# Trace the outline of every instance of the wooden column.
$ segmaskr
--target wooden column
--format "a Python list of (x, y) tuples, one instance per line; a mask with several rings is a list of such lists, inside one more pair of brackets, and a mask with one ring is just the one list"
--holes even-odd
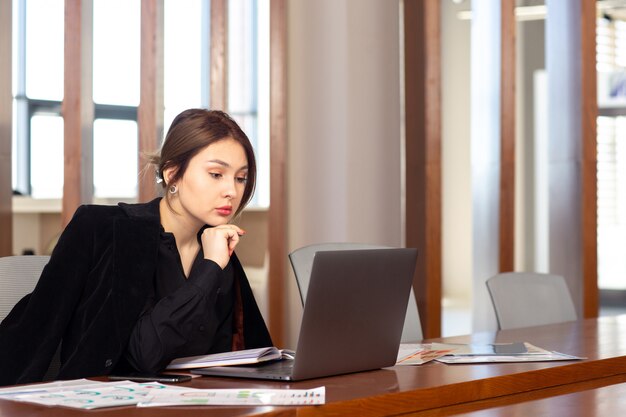
[(210, 63), (210, 108), (213, 109), (227, 111), (228, 81), (228, 0), (211, 0), (211, 19), (210, 28), (211, 32)]
[(581, 1), (581, 83), (582, 101), (581, 105), (582, 153), (582, 196), (582, 252), (583, 290), (583, 317), (588, 318), (598, 316), (599, 302), (597, 252), (597, 121), (598, 113), (597, 90), (596, 49), (596, 0)]
[[(163, 11), (164, 7), (163, 0), (141, 0), (141, 59), (140, 103), (138, 109), (139, 158), (138, 171), (142, 173), (146, 162), (140, 155), (156, 151), (160, 146), (163, 135), (164, 92), (163, 87), (164, 80), (163, 75), (164, 60), (163, 55), (163, 30), (164, 26)], [(155, 175), (153, 171), (148, 170), (139, 176), (138, 187), (138, 201), (145, 202), (154, 198), (157, 194)]]
[(275, 345), (282, 346), (285, 342), (285, 323), (286, 287), (287, 222), (286, 174), (287, 166), (287, 60), (286, 54), (287, 48), (287, 9), (286, 0), (270, 0), (270, 159), (270, 186), (269, 227), (269, 281), (270, 331)]
[(13, 254), (12, 201), (12, 0), (0, 0), (0, 231), (0, 256), (8, 256)]
[(441, 333), (441, 234), (442, 228), (441, 209), (441, 99), (440, 4), (438, 0), (404, 0), (404, 22), (405, 148), (406, 170), (405, 174), (406, 200), (406, 247), (417, 247), (419, 253), (414, 282), (414, 290), (422, 324), (423, 333), (426, 338), (439, 337)]
[(499, 230), (499, 272), (507, 272), (514, 271), (515, 239), (515, 135), (516, 130), (515, 121), (516, 108), (515, 104), (516, 56), (516, 33), (515, 0), (501, 0), (501, 39), (500, 120), (501, 149), (500, 162), (500, 195)]
[(79, 204), (91, 203), (93, 196), (93, 124), (94, 110), (92, 86), (92, 76), (93, 0), (65, 0), (64, 81), (64, 97), (62, 105), (62, 112), (64, 120), (64, 179), (62, 205), (62, 225), (65, 226), (70, 220)]
[(546, 32), (547, 67), (548, 75), (549, 191), (549, 271), (565, 277), (580, 318), (597, 316), (598, 304), (597, 273), (596, 197), (596, 120), (597, 116), (595, 34), (596, 4), (595, 0), (548, 1)]

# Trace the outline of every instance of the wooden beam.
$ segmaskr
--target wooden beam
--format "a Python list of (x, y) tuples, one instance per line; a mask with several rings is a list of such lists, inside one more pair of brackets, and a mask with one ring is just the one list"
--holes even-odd
[(442, 229), (441, 196), (441, 45), (440, 1), (404, 0), (404, 22), (405, 146), (406, 169), (405, 176), (406, 198), (406, 246), (418, 248), (419, 258), (414, 279), (414, 290), (422, 324), (423, 333), (426, 338), (439, 337), (441, 333), (441, 235)]
[(286, 287), (287, 221), (286, 177), (287, 167), (287, 20), (286, 0), (270, 0), (270, 159), (270, 181), (269, 234), (269, 281), (270, 331), (275, 345), (282, 346), (285, 342), (285, 323)]
[(93, 124), (94, 108), (92, 96), (92, 76), (93, 0), (65, 0), (64, 80), (64, 97), (62, 105), (62, 112), (64, 120), (64, 178), (61, 219), (63, 227), (68, 223), (79, 205), (92, 202), (93, 196)]
[(0, 231), (0, 256), (8, 256), (13, 254), (12, 199), (12, 104), (13, 100), (12, 93), (12, 0), (0, 0)]
[(210, 27), (211, 31), (210, 64), (210, 108), (227, 111), (228, 107), (227, 96), (228, 98), (228, 4), (227, 0), (211, 0), (211, 20)]
[(163, 11), (164, 7), (163, 0), (141, 0), (141, 53), (140, 103), (138, 109), (139, 159), (138, 170), (144, 175), (139, 175), (138, 188), (138, 201), (146, 203), (158, 195), (154, 173), (150, 170), (143, 171), (146, 161), (142, 159), (141, 155), (154, 152), (159, 148), (163, 135), (164, 100), (163, 77), (164, 72), (163, 43), (163, 30), (164, 24)]
[(582, 252), (583, 288), (583, 314), (585, 318), (597, 317), (599, 306), (597, 251), (597, 121), (598, 113), (597, 90), (596, 49), (596, 0), (586, 1), (582, 0), (581, 5), (581, 78), (582, 107), (581, 111), (582, 149), (582, 193), (581, 197), (582, 205)]
[(572, 0), (567, 2), (547, 2), (548, 10), (546, 25), (546, 55), (550, 58), (546, 62), (548, 72), (549, 150), (548, 160), (549, 178), (549, 263), (550, 272), (562, 275), (567, 282), (579, 317), (597, 315), (597, 290), (596, 173), (596, 126), (597, 120), (595, 32), (595, 0)]
[(514, 270), (515, 240), (515, 135), (516, 130), (515, 121), (516, 108), (515, 104), (516, 56), (516, 33), (515, 0), (501, 0), (501, 61), (500, 116), (501, 153), (500, 160), (500, 183), (499, 244), (499, 272), (509, 272)]

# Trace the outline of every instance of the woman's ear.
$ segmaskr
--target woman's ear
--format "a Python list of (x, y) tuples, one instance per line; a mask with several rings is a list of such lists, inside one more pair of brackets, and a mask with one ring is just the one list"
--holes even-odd
[(165, 169), (162, 174), (166, 185), (169, 186), (171, 182), (170, 180), (175, 176), (176, 172), (176, 168), (175, 167), (171, 167)]

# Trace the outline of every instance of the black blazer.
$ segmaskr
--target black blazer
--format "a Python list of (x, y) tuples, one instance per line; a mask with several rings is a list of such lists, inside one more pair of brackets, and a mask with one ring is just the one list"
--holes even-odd
[[(109, 374), (115, 367), (125, 351), (130, 335), (152, 289), (156, 266), (160, 235), (159, 198), (145, 204), (120, 204), (116, 206), (81, 205), (63, 232), (33, 292), (22, 299), (0, 325), (0, 385), (34, 382), (42, 379), (59, 344), (62, 340), (60, 379), (69, 379)], [(241, 288), (244, 323), (244, 337), (246, 348), (271, 346), (272, 342), (242, 267), (235, 255), (230, 259)]]

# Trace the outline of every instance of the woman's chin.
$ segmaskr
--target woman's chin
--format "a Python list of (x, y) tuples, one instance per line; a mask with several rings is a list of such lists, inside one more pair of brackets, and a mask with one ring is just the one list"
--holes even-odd
[(231, 216), (226, 217), (222, 216), (210, 216), (212, 217), (208, 218), (206, 224), (207, 224), (214, 227), (224, 225), (229, 223), (231, 219)]

